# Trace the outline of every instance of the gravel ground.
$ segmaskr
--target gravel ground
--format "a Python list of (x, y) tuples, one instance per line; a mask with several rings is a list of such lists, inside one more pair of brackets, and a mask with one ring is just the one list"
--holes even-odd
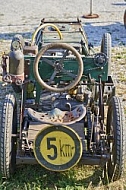
[(54, 19), (65, 19), (74, 20), (78, 17), (80, 18), (83, 24), (89, 40), (91, 42), (96, 46), (100, 45), (100, 41), (104, 32), (109, 32), (112, 36), (112, 46), (126, 45), (126, 31), (123, 25), (123, 19), (124, 11), (126, 8), (126, 2), (123, 0), (117, 1), (119, 0), (104, 0), (106, 1), (100, 0), (92, 0), (93, 4), (92, 12), (98, 14), (100, 18), (94, 19), (86, 19), (81, 17), (90, 13), (90, 0), (68, 0), (70, 1), (62, 0), (63, 1), (57, 0), (34, 0), (36, 1), (28, 0), (21, 0), (23, 1), (15, 0), (0, 0), (0, 40), (10, 40), (15, 33), (20, 33), (26, 38), (30, 38), (34, 29), (39, 25), (41, 18)]
[(75, 20), (78, 16), (81, 20), (87, 35), (88, 41), (92, 43), (96, 47), (100, 47), (102, 37), (105, 32), (109, 32), (111, 34), (112, 40), (113, 51), (112, 56), (115, 56), (115, 54), (122, 54), (123, 60), (119, 59), (113, 59), (112, 67), (112, 71), (116, 79), (118, 88), (121, 92), (120, 96), (123, 96), (123, 99), (126, 100), (126, 83), (124, 80), (123, 82), (119, 80), (121, 74), (126, 80), (126, 73), (125, 75), (126, 65), (126, 59), (125, 61), (126, 55), (126, 31), (124, 27), (123, 18), (124, 12), (126, 8), (126, 2), (123, 0), (118, 1), (118, 0), (93, 0), (93, 7), (92, 11), (100, 16), (96, 19), (87, 19), (83, 18), (83, 15), (88, 15), (90, 12), (90, 0), (68, 0), (70, 1), (62, 0), (63, 1), (57, 0), (34, 0), (36, 1), (30, 0), (0, 0), (0, 56), (4, 51), (7, 52), (10, 47), (10, 42), (13, 36), (18, 33), (22, 34), (24, 38), (31, 39), (32, 34), (37, 26), (39, 25), (41, 19), (45, 18), (48, 20), (52, 19), (63, 20)]

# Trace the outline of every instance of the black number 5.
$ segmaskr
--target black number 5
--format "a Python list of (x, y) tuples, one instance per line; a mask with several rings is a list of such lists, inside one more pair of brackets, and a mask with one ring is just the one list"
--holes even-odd
[(57, 158), (57, 148), (53, 143), (53, 141), (56, 141), (56, 138), (47, 138), (47, 150), (50, 150), (52, 148), (54, 152), (54, 154), (52, 155), (47, 155), (49, 159), (54, 160)]

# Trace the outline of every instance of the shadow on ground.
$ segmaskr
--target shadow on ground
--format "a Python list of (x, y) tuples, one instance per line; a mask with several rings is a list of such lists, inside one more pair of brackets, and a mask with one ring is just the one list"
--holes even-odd
[(122, 6), (126, 6), (126, 3), (124, 2), (118, 2), (116, 3), (112, 3), (112, 5)]
[[(86, 33), (88, 40), (88, 42), (93, 44), (95, 46), (100, 46), (103, 34), (107, 32), (111, 34), (112, 40), (112, 46), (126, 45), (126, 31), (123, 22), (123, 17), (122, 19), (122, 23), (120, 22), (113, 22), (115, 23), (109, 22), (105, 22), (89, 21), (88, 23), (86, 19), (86, 22), (82, 22), (82, 24)], [(0, 40), (11, 40), (15, 34), (19, 34), (23, 36), (26, 39), (31, 39), (32, 33), (33, 32), (27, 31), (29, 32), (25, 32), (9, 33), (0, 33)]]
[(100, 46), (101, 44), (101, 42), (103, 34), (107, 32), (111, 34), (112, 40), (112, 46), (126, 45), (126, 31), (124, 25), (120, 22), (111, 23), (110, 21), (110, 23), (102, 22), (88, 22), (90, 23), (85, 23), (84, 25), (85, 31), (87, 35), (88, 39), (88, 41), (94, 45), (95, 46)]
[(23, 38), (28, 39), (30, 39), (32, 35), (32, 33), (30, 32), (19, 32), (15, 33), (0, 33), (0, 40), (12, 40), (13, 37), (17, 34), (19, 34), (23, 36)]

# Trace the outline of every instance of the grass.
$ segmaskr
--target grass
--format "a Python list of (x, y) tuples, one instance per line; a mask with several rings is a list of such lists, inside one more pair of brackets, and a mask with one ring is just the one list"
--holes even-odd
[[(0, 176), (0, 190), (125, 190), (126, 188), (126, 183), (125, 179), (126, 175), (126, 171), (124, 174), (124, 178), (120, 179), (119, 181), (113, 182), (110, 183), (107, 179), (108, 178), (103, 178), (103, 175), (102, 168), (94, 166), (94, 167), (90, 166), (78, 165), (72, 169), (66, 172), (62, 172), (60, 173), (47, 171), (47, 170), (43, 168), (39, 165), (32, 165), (34, 166), (27, 165), (23, 165), (19, 167), (18, 166), (14, 175), (14, 176), (9, 179), (5, 180), (3, 180)], [(115, 49), (116, 48), (112, 49), (112, 61), (114, 64), (123, 65), (125, 66), (125, 62), (126, 58), (125, 48), (119, 48)], [(120, 74), (120, 80), (122, 79), (126, 82), (124, 79), (122, 74)], [(125, 112), (126, 114), (126, 109)]]
[(2, 180), (1, 178), (0, 185), (0, 190), (117, 190), (123, 190), (126, 185), (122, 179), (119, 181), (112, 183), (108, 183), (108, 181), (102, 178), (102, 168), (98, 167), (93, 167), (89, 166), (79, 165), (70, 170), (69, 171), (60, 173), (47, 171), (48, 170), (44, 169), (38, 165), (30, 166), (31, 165), (24, 166), (24, 165), (17, 168), (16, 172), (13, 177), (12, 177), (8, 180)]
[(8, 190), (11, 189), (23, 189), (21, 190), (28, 189), (26, 190), (35, 189), (54, 189), (58, 188), (62, 189), (75, 188), (75, 176), (76, 170), (71, 170), (68, 172), (58, 174), (54, 172), (51, 172), (47, 171), (44, 169), (37, 166), (28, 166), (24, 167), (22, 166), (18, 171), (13, 178), (8, 181), (4, 181), (0, 187), (3, 189), (7, 188)]
[(124, 73), (120, 73), (119, 77), (121, 82), (126, 82), (126, 75)]

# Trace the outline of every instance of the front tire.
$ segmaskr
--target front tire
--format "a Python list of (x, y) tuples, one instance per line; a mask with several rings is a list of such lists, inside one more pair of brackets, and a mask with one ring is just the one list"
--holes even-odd
[[(15, 97), (11, 94), (7, 94), (5, 98), (2, 109), (2, 115), (0, 129), (0, 168), (2, 176), (2, 177), (7, 178), (9, 178), (12, 173), (14, 173), (16, 164), (16, 136), (14, 136), (17, 132), (17, 110)], [(12, 135), (13, 133), (13, 137)]]
[(113, 140), (112, 141), (110, 140), (108, 141), (110, 150), (110, 159), (107, 164), (107, 170), (110, 181), (115, 181), (121, 178), (123, 174), (124, 170), (124, 163), (126, 147), (126, 138), (125, 121), (124, 110), (122, 105), (122, 101), (118, 97), (114, 96), (109, 103), (108, 111), (107, 116), (107, 134), (113, 136)]

